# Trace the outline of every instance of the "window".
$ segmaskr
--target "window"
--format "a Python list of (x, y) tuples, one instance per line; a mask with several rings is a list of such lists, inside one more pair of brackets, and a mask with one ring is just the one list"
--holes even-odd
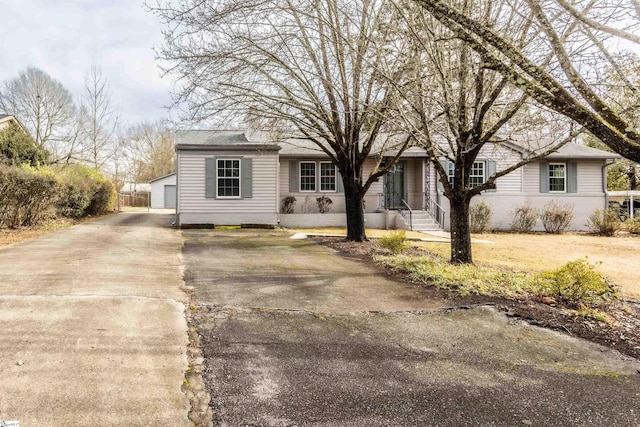
[(216, 174), (216, 196), (219, 198), (240, 198), (240, 159), (217, 159), (216, 166), (217, 169)]
[(550, 163), (548, 166), (549, 192), (566, 192), (566, 164), (562, 163)]
[(336, 192), (336, 168), (332, 163), (328, 162), (320, 162), (320, 192)]
[(305, 192), (316, 192), (316, 162), (300, 162), (300, 191)]
[[(475, 187), (481, 185), (485, 182), (485, 161), (475, 161), (471, 169), (469, 177), (469, 183), (470, 187)], [(449, 161), (448, 164), (448, 177), (450, 185), (453, 186), (455, 166), (453, 162)]]

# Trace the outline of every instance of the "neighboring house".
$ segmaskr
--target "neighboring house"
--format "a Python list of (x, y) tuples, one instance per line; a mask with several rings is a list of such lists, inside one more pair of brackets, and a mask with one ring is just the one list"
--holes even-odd
[[(252, 142), (241, 131), (182, 131), (175, 136), (178, 160), (177, 183), (178, 192), (177, 221), (180, 225), (195, 224), (217, 224), (221, 225), (251, 223), (281, 225), (288, 227), (315, 226), (344, 226), (346, 222), (345, 207), (341, 179), (337, 170), (322, 151), (310, 141), (293, 139), (278, 143)], [(606, 182), (606, 166), (619, 155), (575, 144), (568, 144), (541, 161), (533, 162), (497, 180), (496, 188), (473, 199), (472, 203), (484, 202), (493, 209), (491, 228), (509, 229), (515, 209), (527, 203), (540, 209), (552, 200), (574, 205), (575, 217), (570, 227), (574, 230), (584, 230), (587, 217), (593, 210), (607, 207)], [(444, 196), (435, 172), (423, 149), (413, 147), (405, 152), (391, 171), (372, 185), (365, 197), (365, 220), (369, 228), (449, 229), (448, 201)], [(480, 183), (497, 170), (502, 170), (530, 154), (516, 145), (502, 144), (484, 147), (474, 164), (471, 180)], [(330, 213), (319, 213), (317, 199), (324, 196), (332, 200)], [(294, 197), (293, 213), (282, 213), (282, 200), (288, 197)], [(373, 169), (376, 160), (372, 157), (364, 166), (365, 177)]]
[(160, 208), (175, 209), (177, 200), (176, 174), (175, 172), (164, 176), (156, 178), (150, 181), (151, 191), (151, 203), (150, 201), (151, 208)]
[(22, 125), (13, 115), (1, 114), (0, 115), (0, 129), (1, 129), (7, 126), (12, 122), (16, 124), (21, 128), (23, 129), (25, 133), (28, 133), (26, 129)]

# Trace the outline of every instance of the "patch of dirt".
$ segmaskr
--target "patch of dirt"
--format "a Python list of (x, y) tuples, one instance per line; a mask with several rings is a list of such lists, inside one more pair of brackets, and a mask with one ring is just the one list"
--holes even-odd
[[(608, 316), (608, 321), (596, 320), (590, 317), (578, 315), (577, 308), (552, 301), (543, 302), (533, 298), (515, 299), (477, 295), (469, 296), (462, 296), (455, 292), (437, 289), (459, 306), (470, 306), (480, 304), (489, 304), (504, 312), (509, 317), (521, 319), (532, 325), (551, 329), (603, 345), (640, 360), (640, 302), (636, 301), (623, 300), (610, 303), (600, 303), (592, 307)], [(349, 242), (337, 237), (316, 237), (315, 242), (335, 249), (344, 256), (355, 258), (372, 264), (374, 255), (390, 255), (389, 251), (383, 248), (374, 240), (362, 243), (356, 242)], [(412, 246), (403, 253), (413, 256), (428, 255), (427, 251)], [(390, 276), (403, 281), (412, 282), (408, 277), (388, 272)], [(432, 286), (413, 282), (417, 286), (425, 286), (436, 289)]]

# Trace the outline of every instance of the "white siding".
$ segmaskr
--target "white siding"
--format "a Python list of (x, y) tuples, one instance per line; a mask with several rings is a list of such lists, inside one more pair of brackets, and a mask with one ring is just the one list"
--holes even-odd
[(165, 177), (151, 182), (151, 208), (158, 208), (160, 209), (165, 207), (165, 202), (164, 198), (165, 192), (164, 187), (167, 185), (176, 185), (176, 174), (172, 174)]
[[(329, 197), (333, 202), (330, 212), (335, 213), (346, 213), (344, 196), (344, 192), (290, 192), (290, 161), (295, 160), (296, 162), (303, 161), (326, 161), (323, 159), (309, 159), (301, 158), (297, 159), (285, 158), (280, 158), (279, 183), (279, 194), (280, 200), (288, 196), (292, 196), (296, 198), (296, 202), (294, 206), (294, 213), (317, 213), (318, 210), (316, 202), (316, 198), (323, 196)], [(378, 209), (379, 199), (378, 194), (383, 192), (383, 183), (384, 179), (382, 176), (378, 181), (373, 183), (369, 189), (365, 197), (365, 210), (370, 213), (374, 212)], [(366, 159), (364, 166), (364, 176), (368, 178), (375, 163), (373, 159)]]
[(604, 193), (603, 186), (603, 161), (582, 161), (577, 164), (578, 168), (577, 172), (578, 176), (578, 193), (597, 193), (602, 194)]
[[(181, 224), (194, 223), (236, 224), (248, 222), (265, 223), (275, 223), (277, 219), (278, 204), (277, 199), (277, 179), (278, 157), (276, 153), (237, 152), (183, 152), (178, 153), (179, 188), (178, 193), (178, 212)], [(218, 199), (205, 197), (205, 161), (206, 157), (252, 158), (252, 184), (253, 190), (251, 198), (237, 199)]]
[[(482, 148), (477, 159), (480, 160), (490, 160), (496, 162), (496, 172), (502, 171), (512, 166), (522, 159), (521, 153), (505, 147), (488, 144)], [(499, 193), (521, 193), (523, 178), (521, 169), (518, 169), (496, 180), (496, 191), (486, 195), (496, 195)]]

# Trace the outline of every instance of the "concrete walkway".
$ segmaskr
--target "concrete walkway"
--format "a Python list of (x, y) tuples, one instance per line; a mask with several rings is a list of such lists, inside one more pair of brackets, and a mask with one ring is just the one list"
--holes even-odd
[(169, 227), (173, 216), (133, 213), (122, 213), (59, 231), (38, 239), (0, 249), (0, 420), (17, 420), (21, 426), (188, 426), (188, 403), (181, 389), (187, 364), (187, 327), (183, 312), (186, 295), (181, 289), (180, 249), (183, 244), (179, 232)]

